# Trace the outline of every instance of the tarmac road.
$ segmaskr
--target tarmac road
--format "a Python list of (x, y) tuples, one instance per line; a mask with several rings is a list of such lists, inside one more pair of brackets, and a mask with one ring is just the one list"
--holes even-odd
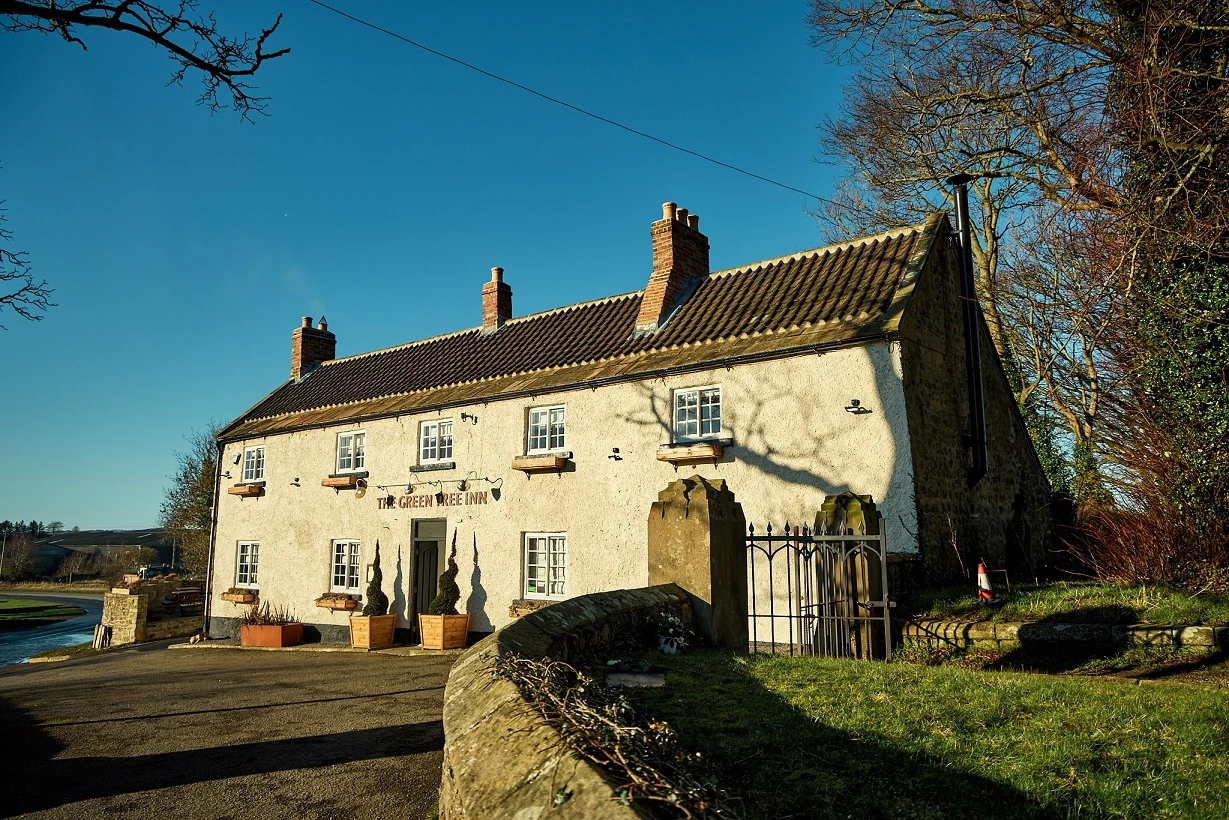
[(195, 648), (166, 651), (167, 642), (54, 664), (11, 666), (0, 670), (0, 815), (81, 819), (109, 815), (158, 818), (424, 818), (436, 805), (442, 760), (441, 696), (453, 655), (394, 656), (372, 653), (285, 651), (267, 652)]

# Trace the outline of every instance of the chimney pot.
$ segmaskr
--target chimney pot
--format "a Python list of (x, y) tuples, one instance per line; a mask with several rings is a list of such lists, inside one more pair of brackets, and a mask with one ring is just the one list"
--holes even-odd
[(483, 316), (482, 333), (493, 333), (512, 317), (512, 291), (509, 285), (503, 281), (503, 269), (499, 267), (492, 267), (491, 272), (491, 280), (482, 286), (482, 310)]
[(698, 218), (671, 202), (663, 203), (663, 219), (651, 225), (653, 264), (652, 273), (642, 296), (636, 323), (636, 332), (654, 332), (659, 329), (677, 307), (688, 299), (702, 280), (709, 274), (709, 240), (698, 231)]
[(318, 327), (312, 327), (312, 317), (302, 317), (302, 324), (292, 332), (291, 366), (290, 371), (291, 378), (298, 378), (320, 363), (334, 359), (336, 354), (336, 336), (328, 330), (326, 318), (322, 315)]

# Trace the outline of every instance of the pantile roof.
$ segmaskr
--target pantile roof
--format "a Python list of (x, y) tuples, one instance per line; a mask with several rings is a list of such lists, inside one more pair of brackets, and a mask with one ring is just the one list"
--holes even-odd
[(222, 431), (220, 438), (231, 440), (349, 420), (391, 415), (530, 392), (544, 392), (597, 381), (630, 379), (675, 369), (696, 368), (737, 359), (786, 354), (790, 350), (875, 339), (894, 329), (944, 216), (936, 213), (923, 224), (707, 275), (657, 333), (635, 334), (641, 291), (509, 320), (494, 334), (475, 328), (378, 351), (325, 362), (304, 378), (288, 381)]

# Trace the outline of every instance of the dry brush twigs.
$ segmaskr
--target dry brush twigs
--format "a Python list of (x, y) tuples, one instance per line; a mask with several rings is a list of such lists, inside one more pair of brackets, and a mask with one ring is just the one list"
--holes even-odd
[(702, 760), (681, 750), (675, 734), (667, 724), (655, 720), (639, 721), (627, 700), (612, 689), (600, 685), (574, 667), (560, 661), (537, 661), (507, 654), (497, 661), (496, 673), (514, 683), (541, 716), (559, 732), (568, 749), (600, 767), (616, 785), (616, 795), (622, 802), (641, 801), (672, 816), (688, 818), (738, 818), (744, 816), (716, 784), (715, 777), (703, 770)]

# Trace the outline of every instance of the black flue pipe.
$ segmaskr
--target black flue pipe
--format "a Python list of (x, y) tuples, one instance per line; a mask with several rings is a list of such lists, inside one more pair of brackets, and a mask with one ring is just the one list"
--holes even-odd
[(988, 447), (981, 352), (981, 306), (976, 293), (971, 240), (971, 224), (968, 205), (967, 184), (978, 177), (967, 174), (958, 174), (947, 178), (946, 183), (955, 187), (958, 243), (960, 247), (961, 295), (966, 358), (966, 370), (970, 425), (968, 442), (971, 452), (971, 461), (968, 473), (969, 487), (974, 485), (988, 472)]

